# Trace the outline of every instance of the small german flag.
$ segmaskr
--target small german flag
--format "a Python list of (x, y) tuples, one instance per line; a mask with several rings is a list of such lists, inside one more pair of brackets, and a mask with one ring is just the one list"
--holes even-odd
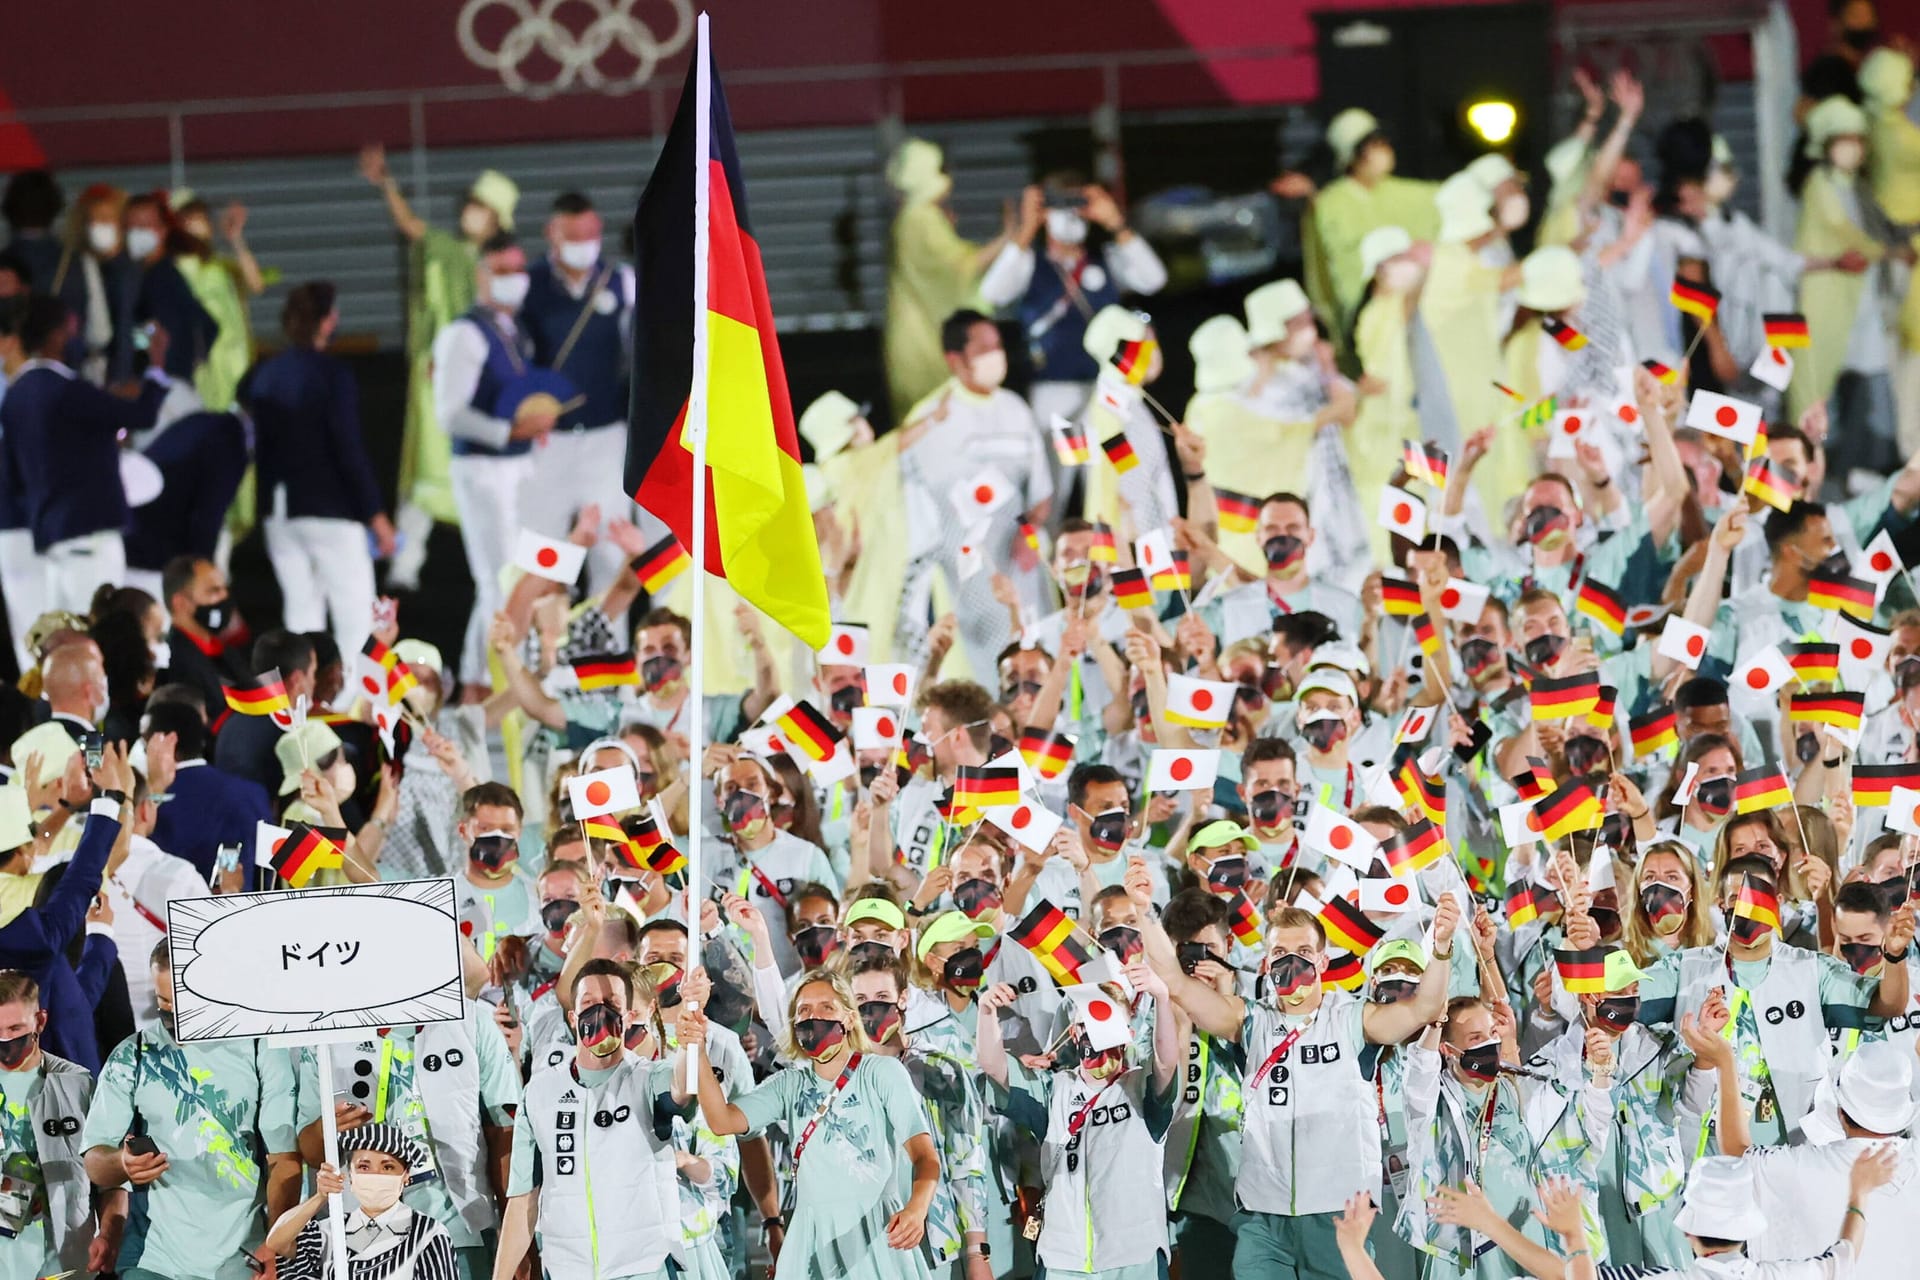
[(291, 711), (291, 703), (280, 675), (276, 671), (260, 675), (250, 686), (235, 687), (222, 685), (227, 706), (235, 713), (256, 716), (267, 716), (277, 712)]
[(1030, 550), (1038, 551), (1040, 547), (1040, 538), (1037, 530), (1032, 523), (1023, 521), (1020, 526), (1021, 537)]
[(1612, 729), (1615, 721), (1618, 692), (1617, 687), (1610, 685), (1602, 685), (1599, 691), (1599, 696), (1593, 708), (1586, 713), (1587, 722), (1604, 733)]
[(1441, 780), (1429, 777), (1419, 769), (1416, 759), (1410, 756), (1395, 774), (1394, 781), (1406, 808), (1418, 810), (1434, 823), (1444, 823), (1446, 812), (1446, 786)]
[(1124, 433), (1118, 433), (1102, 441), (1101, 448), (1117, 473), (1123, 475), (1128, 473), (1138, 465), (1139, 459)]
[(971, 809), (984, 810), (1015, 805), (1020, 801), (1019, 771), (1011, 767), (960, 766), (957, 771), (954, 786), (954, 801)]
[(1737, 895), (1733, 911), (1734, 918), (1748, 920), (1776, 932), (1780, 927), (1778, 896), (1773, 886), (1751, 875), (1743, 875), (1741, 887)]
[(1803, 685), (1837, 682), (1840, 677), (1840, 647), (1838, 643), (1813, 641), (1809, 642), (1795, 642), (1782, 645), (1782, 652)]
[(1744, 492), (1759, 498), (1766, 504), (1784, 512), (1791, 509), (1794, 499), (1783, 479), (1767, 454), (1761, 453), (1750, 458), (1747, 463), (1744, 484)]
[(1889, 804), (1893, 791), (1897, 788), (1920, 789), (1920, 763), (1896, 763), (1884, 765), (1856, 765), (1852, 772), (1852, 799), (1856, 807), (1884, 807)]
[[(1518, 419), (1520, 427), (1528, 430), (1541, 428), (1552, 422), (1558, 411), (1557, 396), (1547, 396), (1524, 409)], [(1585, 338), (1580, 336), (1580, 341), (1584, 346)]]
[(1414, 636), (1421, 650), (1430, 658), (1438, 654), (1441, 647), (1441, 639), (1432, 619), (1424, 612), (1415, 616), (1412, 624)]
[(1525, 769), (1510, 779), (1521, 799), (1531, 803), (1543, 798), (1556, 788), (1550, 767), (1545, 760), (1530, 758)]
[(627, 839), (626, 831), (612, 815), (602, 814), (586, 818), (581, 824), (583, 834), (591, 840), (599, 840), (611, 843), (624, 844)]
[(1374, 925), (1355, 904), (1342, 897), (1334, 897), (1323, 903), (1318, 915), (1330, 943), (1356, 955), (1363, 955), (1384, 936), (1384, 930)]
[(669, 532), (635, 558), (629, 565), (649, 595), (658, 594), (691, 565), (690, 556), (673, 533)]
[(1044, 780), (1050, 781), (1060, 776), (1072, 761), (1077, 741), (1073, 735), (1029, 727), (1022, 731), (1018, 746), (1023, 760)]
[(1808, 604), (1817, 609), (1840, 611), (1860, 621), (1870, 620), (1876, 607), (1876, 590), (1872, 584), (1844, 573), (1830, 575), (1817, 571), (1811, 575), (1807, 599)]
[(1512, 401), (1521, 402), (1525, 400), (1525, 396), (1515, 389), (1495, 379), (1492, 384), (1496, 390)]
[(1600, 802), (1586, 783), (1576, 783), (1552, 792), (1534, 805), (1528, 823), (1548, 841), (1560, 840), (1575, 832), (1590, 830), (1600, 825), (1603, 815)]
[(273, 871), (295, 889), (304, 888), (320, 870), (342, 867), (345, 854), (341, 846), (313, 826), (295, 823), (289, 825), (289, 834), (272, 854), (270, 864)]
[(1587, 576), (1582, 583), (1576, 598), (1576, 611), (1599, 625), (1616, 637), (1623, 635), (1626, 627), (1627, 607), (1619, 593)]
[(1670, 293), (1670, 300), (1673, 306), (1703, 322), (1711, 322), (1719, 305), (1721, 296), (1718, 290), (1708, 284), (1677, 278), (1673, 282)]
[(1596, 671), (1562, 677), (1541, 677), (1534, 680), (1529, 693), (1533, 721), (1540, 722), (1587, 715), (1595, 707), (1600, 695), (1600, 681)]
[(1789, 706), (1789, 720), (1798, 723), (1819, 723), (1851, 731), (1858, 731), (1863, 723), (1865, 692), (1830, 692), (1791, 696)]
[(1228, 903), (1230, 930), (1238, 943), (1246, 947), (1259, 947), (1263, 937), (1258, 914), (1245, 891), (1236, 890)]
[(1396, 833), (1381, 844), (1381, 852), (1391, 874), (1397, 876), (1422, 871), (1445, 856), (1448, 846), (1441, 829), (1431, 821), (1423, 818), (1404, 830)]
[(827, 718), (807, 701), (800, 701), (778, 718), (775, 724), (789, 741), (797, 743), (811, 760), (824, 761), (831, 756), (843, 735)]
[(1364, 957), (1343, 953), (1336, 959), (1332, 959), (1321, 976), (1322, 990), (1334, 990), (1353, 991), (1363, 986), (1367, 980)]
[(650, 814), (641, 814), (630, 820), (631, 829), (628, 834), (628, 843), (644, 868), (663, 875), (683, 871), (688, 865), (686, 858), (671, 842), (668, 833), (662, 832)]
[(1123, 342), (1112, 359), (1112, 363), (1130, 385), (1137, 386), (1143, 385), (1150, 373), (1154, 355), (1159, 347), (1153, 338), (1145, 338), (1140, 340)]
[(1665, 704), (1642, 716), (1629, 720), (1629, 735), (1635, 757), (1643, 759), (1677, 742), (1677, 714), (1672, 704)]
[(935, 805), (936, 812), (943, 821), (954, 826), (970, 826), (980, 821), (984, 815), (977, 810), (956, 799), (953, 787), (946, 787)]
[(1171, 551), (1169, 567), (1154, 572), (1150, 581), (1154, 589), (1163, 591), (1184, 592), (1191, 590), (1191, 573), (1189, 553), (1184, 549), (1176, 548)]
[(587, 656), (571, 665), (580, 690), (593, 691), (622, 687), (636, 687), (641, 683), (634, 655)]
[(1416, 584), (1406, 579), (1389, 574), (1382, 577), (1383, 606), (1388, 616), (1413, 617), (1424, 612), (1419, 590)]
[(1221, 530), (1234, 533), (1252, 533), (1257, 525), (1260, 502), (1256, 497), (1216, 487), (1213, 492)]
[(1642, 366), (1660, 383), (1664, 385), (1672, 385), (1678, 382), (1678, 370), (1655, 359), (1649, 359), (1642, 362)]
[(390, 674), (399, 663), (398, 656), (388, 646), (370, 635), (363, 645), (362, 652), (364, 656)]
[(1112, 592), (1116, 605), (1123, 610), (1129, 610), (1153, 607), (1154, 597), (1144, 572), (1137, 568), (1116, 569), (1111, 576)]
[(1103, 522), (1095, 522), (1091, 528), (1088, 558), (1090, 562), (1112, 564), (1117, 562), (1117, 551), (1113, 529)]
[(1532, 882), (1524, 882), (1509, 893), (1505, 900), (1506, 923), (1510, 929), (1516, 929), (1536, 920), (1541, 913)]
[(1742, 815), (1793, 803), (1793, 793), (1783, 772), (1777, 768), (1761, 766), (1737, 774), (1734, 795), (1736, 813)]
[(1567, 993), (1574, 995), (1593, 994), (1604, 994), (1606, 986), (1604, 974), (1607, 949), (1603, 946), (1579, 950), (1555, 949), (1555, 964), (1561, 984)]
[(1076, 935), (1075, 922), (1050, 902), (1042, 899), (1010, 930), (1010, 936), (1037, 959), (1061, 986), (1078, 985), (1080, 968), (1092, 960), (1092, 953)]
[(1449, 473), (1449, 459), (1445, 450), (1433, 443), (1408, 440), (1403, 443), (1403, 465), (1410, 478), (1423, 481), (1436, 489), (1445, 489)]
[(1056, 416), (1053, 422), (1053, 436), (1056, 456), (1064, 467), (1072, 467), (1085, 464), (1090, 456), (1087, 433), (1083, 425)]
[(396, 658), (393, 666), (389, 669), (387, 695), (389, 706), (398, 705), (410, 691), (418, 687), (418, 678), (408, 665)]
[(1763, 313), (1763, 328), (1767, 345), (1777, 348), (1803, 348), (1810, 346), (1810, 332), (1805, 316), (1798, 313)]
[(1543, 330), (1562, 348), (1569, 351), (1579, 351), (1588, 345), (1588, 340), (1585, 334), (1567, 322), (1551, 317), (1544, 317), (1541, 322)]

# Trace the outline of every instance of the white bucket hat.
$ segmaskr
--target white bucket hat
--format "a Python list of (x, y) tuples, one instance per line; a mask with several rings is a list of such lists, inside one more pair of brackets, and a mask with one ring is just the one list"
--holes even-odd
[(1476, 157), (1463, 171), (1491, 196), (1499, 187), (1517, 176), (1517, 170), (1506, 156), (1497, 152), (1492, 152)]
[(1148, 327), (1144, 316), (1130, 309), (1114, 303), (1104, 307), (1089, 320), (1083, 339), (1083, 347), (1090, 356), (1103, 363), (1113, 358), (1122, 343), (1143, 341), (1148, 335)]
[(1880, 1134), (1900, 1134), (1914, 1122), (1915, 1106), (1911, 1093), (1913, 1055), (1910, 1050), (1887, 1041), (1864, 1041), (1842, 1066), (1835, 1092), (1836, 1105), (1856, 1126)]
[(1326, 132), (1326, 140), (1332, 152), (1336, 167), (1344, 171), (1352, 162), (1360, 143), (1381, 129), (1377, 118), (1362, 108), (1349, 108), (1340, 112), (1329, 122)]
[(1285, 279), (1261, 286), (1247, 295), (1245, 302), (1247, 321), (1248, 349), (1252, 350), (1282, 341), (1286, 337), (1288, 323), (1294, 318), (1307, 312), (1310, 306), (1306, 293), (1296, 280)]
[(1398, 226), (1382, 226), (1374, 229), (1366, 234), (1358, 246), (1363, 278), (1371, 278), (1380, 266), (1390, 259), (1408, 252), (1413, 246), (1412, 236), (1403, 228)]
[(1223, 314), (1209, 318), (1196, 327), (1187, 344), (1195, 365), (1195, 388), (1197, 392), (1208, 393), (1227, 391), (1245, 384), (1255, 373), (1255, 365), (1248, 353), (1248, 332), (1237, 317)]
[(1522, 262), (1522, 275), (1517, 297), (1519, 305), (1543, 314), (1562, 312), (1578, 306), (1584, 301), (1586, 293), (1578, 256), (1569, 247), (1549, 246), (1531, 252)]
[(1688, 1235), (1730, 1241), (1745, 1242), (1760, 1234), (1766, 1228), (1766, 1218), (1759, 1208), (1751, 1172), (1742, 1160), (1723, 1156), (1709, 1156), (1699, 1160), (1690, 1171), (1685, 1186), (1682, 1207), (1675, 1219), (1675, 1226)]
[(1476, 239), (1494, 230), (1496, 226), (1491, 214), (1491, 194), (1469, 170), (1451, 175), (1435, 191), (1435, 202), (1440, 218), (1436, 239), (1442, 243), (1459, 243)]
[(1805, 120), (1807, 139), (1805, 150), (1807, 157), (1818, 158), (1823, 155), (1828, 144), (1836, 138), (1847, 136), (1865, 136), (1869, 129), (1868, 119), (1864, 111), (1847, 98), (1837, 95), (1823, 100), (1810, 111)]
[(942, 149), (935, 143), (919, 138), (909, 138), (902, 143), (891, 160), (887, 173), (888, 183), (909, 202), (939, 200), (951, 187), (950, 177), (943, 172), (944, 158)]
[(837, 390), (830, 390), (813, 401), (803, 413), (798, 424), (799, 433), (811, 444), (816, 460), (824, 462), (845, 448), (853, 436), (852, 421), (865, 415), (865, 409)]

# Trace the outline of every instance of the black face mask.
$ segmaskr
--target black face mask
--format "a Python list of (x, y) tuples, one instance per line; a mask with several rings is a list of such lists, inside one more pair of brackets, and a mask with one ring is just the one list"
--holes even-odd
[(1274, 959), (1269, 966), (1267, 980), (1275, 999), (1308, 991), (1317, 982), (1317, 971), (1313, 961), (1303, 955), (1285, 954)]
[(1550, 633), (1537, 636), (1527, 641), (1523, 647), (1524, 654), (1531, 667), (1544, 668), (1556, 661), (1564, 650), (1568, 642), (1566, 638), (1555, 634)]
[(970, 993), (977, 990), (983, 982), (985, 963), (984, 956), (978, 948), (970, 946), (952, 954), (945, 962), (942, 969), (942, 978), (946, 985), (957, 992)]
[(210, 633), (217, 634), (223, 630), (230, 619), (230, 602), (226, 600), (196, 606), (193, 611), (193, 616), (198, 625)]
[(683, 669), (680, 661), (669, 655), (654, 655), (643, 660), (641, 664), (641, 675), (644, 686), (649, 690), (657, 690), (680, 678)]
[(1820, 754), (1820, 746), (1819, 735), (1815, 732), (1800, 732), (1795, 734), (1794, 753), (1797, 760), (1803, 765), (1812, 763)]
[(837, 929), (831, 925), (815, 925), (797, 931), (792, 938), (792, 944), (797, 957), (809, 968), (819, 967), (834, 949), (837, 942)]
[(1005, 755), (1014, 749), (1014, 744), (1007, 739), (997, 734), (989, 736), (988, 757), (994, 759)]
[(1003, 901), (1003, 893), (1001, 887), (993, 881), (980, 878), (971, 878), (957, 882), (951, 891), (955, 907), (973, 919), (998, 909)]
[(884, 766), (876, 764), (863, 764), (858, 767), (859, 785), (864, 789), (870, 789), (880, 774)]
[(798, 1020), (793, 1025), (795, 1040), (799, 1048), (808, 1055), (817, 1059), (826, 1056), (845, 1040), (847, 1032), (845, 1025), (838, 1020), (814, 1018)]
[(886, 1001), (869, 1001), (859, 1004), (858, 1011), (864, 1028), (869, 1038), (876, 1043), (883, 1043), (898, 1030), (902, 1019), (902, 1011), (897, 1003)]
[(1379, 979), (1373, 986), (1371, 997), (1374, 1003), (1383, 1004), (1395, 1004), (1413, 998), (1418, 991), (1419, 981), (1409, 978), (1398, 977)]
[(1728, 813), (1733, 805), (1734, 781), (1733, 777), (1719, 777), (1700, 782), (1696, 787), (1695, 798), (1702, 810), (1711, 815), (1719, 816)]
[(540, 916), (543, 926), (549, 935), (558, 935), (564, 931), (568, 922), (581, 906), (577, 901), (564, 899), (545, 902), (540, 909)]
[(485, 835), (475, 839), (469, 846), (469, 860), (489, 871), (497, 871), (518, 858), (517, 840), (513, 837), (502, 835)]
[(1629, 205), (1631, 198), (1630, 193), (1622, 190), (1614, 190), (1608, 192), (1607, 199), (1608, 203), (1617, 209), (1625, 209)]
[(30, 1032), (8, 1040), (0, 1040), (0, 1070), (14, 1071), (19, 1069), (31, 1055), (38, 1040), (38, 1032)]
[(1256, 827), (1270, 830), (1279, 826), (1283, 819), (1290, 816), (1292, 811), (1292, 800), (1285, 793), (1278, 790), (1268, 790), (1255, 793), (1249, 799), (1249, 814)]
[(1105, 811), (1093, 817), (1089, 824), (1089, 832), (1092, 842), (1102, 850), (1118, 850), (1125, 844), (1130, 826), (1130, 814), (1123, 809)]
[(1229, 856), (1217, 860), (1209, 866), (1206, 875), (1207, 886), (1216, 892), (1224, 894), (1236, 892), (1243, 888), (1248, 881), (1250, 873), (1247, 858), (1240, 856)]
[(1461, 1051), (1457, 1060), (1462, 1074), (1477, 1080), (1488, 1081), (1495, 1079), (1498, 1074), (1500, 1062), (1501, 1044), (1497, 1040), (1489, 1043), (1470, 1047)]
[(721, 806), (722, 817), (730, 831), (739, 832), (755, 821), (769, 817), (765, 799), (755, 792), (740, 790), (731, 792), (727, 795)]
[(1302, 539), (1289, 535), (1277, 535), (1264, 541), (1262, 547), (1268, 568), (1274, 571), (1282, 570), (1304, 556), (1305, 544)]
[(1091, 565), (1081, 592), (1083, 598), (1091, 598), (1099, 595), (1105, 589), (1105, 578), (1098, 565)]
[[(1840, 944), (1839, 951), (1853, 971), (1863, 976), (1870, 976), (1881, 967), (1885, 959), (1882, 947), (1878, 944), (1861, 942)], [(0, 1051), (4, 1051), (5, 1045), (0, 1045)]]
[(681, 1003), (683, 998), (680, 986), (684, 973), (681, 967), (663, 961), (645, 966), (645, 970), (654, 980), (659, 1008), (666, 1009), (676, 1007)]
[(1864, 52), (1870, 50), (1880, 38), (1878, 28), (1847, 29), (1842, 33), (1842, 41), (1856, 51)]
[(1144, 950), (1144, 942), (1139, 930), (1129, 926), (1115, 926), (1101, 932), (1096, 939), (1101, 946), (1124, 961), (1129, 960)]
[(1553, 506), (1541, 506), (1533, 509), (1525, 519), (1524, 530), (1527, 540), (1534, 545), (1542, 545), (1558, 536), (1563, 538), (1567, 535), (1569, 522), (1565, 512)]
[(833, 691), (829, 698), (830, 708), (840, 719), (851, 719), (853, 711), (864, 704), (864, 690), (857, 684), (849, 684)]
[(1891, 678), (1898, 689), (1905, 691), (1920, 684), (1920, 656), (1907, 656), (1900, 659), (1894, 666)]
[(1269, 663), (1265, 668), (1261, 677), (1261, 691), (1271, 701), (1277, 702), (1287, 700), (1292, 696), (1293, 684), (1292, 679), (1283, 666)]
[(1585, 734), (1566, 738), (1564, 742), (1564, 753), (1569, 772), (1577, 776), (1584, 776), (1600, 770), (1608, 759), (1609, 751), (1607, 743), (1600, 738)]
[(848, 950), (848, 956), (856, 965), (863, 961), (891, 961), (897, 957), (897, 953), (885, 943), (871, 940), (854, 943)]
[(1150, 715), (1150, 706), (1148, 696), (1144, 689), (1131, 694), (1129, 702), (1131, 712), (1136, 722), (1144, 722)]
[(1212, 960), (1219, 962), (1217, 957), (1203, 943), (1195, 942), (1176, 943), (1175, 949), (1177, 961), (1182, 971), (1189, 976), (1193, 975), (1199, 964), (1205, 961)]
[(1234, 692), (1238, 703), (1246, 712), (1251, 713), (1265, 705), (1267, 698), (1259, 682), (1242, 679)]
[(1640, 1003), (1639, 996), (1607, 997), (1599, 1002), (1594, 1011), (1594, 1019), (1597, 1024), (1610, 1030), (1622, 1031), (1633, 1024), (1636, 1019)]
[(1041, 682), (1028, 680), (1010, 682), (1002, 687), (1002, 702), (1009, 704), (1021, 696), (1037, 697), (1043, 687)]
[(1656, 935), (1668, 936), (1679, 931), (1685, 920), (1687, 900), (1680, 891), (1664, 884), (1651, 883), (1643, 886), (1640, 893), (1640, 902), (1651, 929)]
[(1300, 734), (1313, 750), (1325, 753), (1347, 736), (1347, 724), (1341, 719), (1324, 719), (1306, 723), (1300, 726)]
[(1493, 641), (1478, 636), (1464, 641), (1459, 648), (1459, 654), (1463, 667), (1470, 679), (1476, 679), (1494, 670), (1500, 651)]
[(1851, 574), (1851, 563), (1847, 555), (1842, 551), (1836, 550), (1817, 564), (1814, 571), (1826, 576), (1846, 576)]
[(651, 1028), (645, 1021), (628, 1024), (623, 1034), (623, 1042), (628, 1049), (637, 1052), (652, 1032)]
[(1764, 922), (1745, 917), (1735, 916), (1731, 922), (1731, 936), (1745, 945), (1752, 945), (1771, 931), (1771, 927)]
[(624, 1014), (610, 1003), (597, 1003), (581, 1009), (576, 1016), (576, 1029), (580, 1043), (596, 1054), (602, 1056), (609, 1056), (624, 1044)]

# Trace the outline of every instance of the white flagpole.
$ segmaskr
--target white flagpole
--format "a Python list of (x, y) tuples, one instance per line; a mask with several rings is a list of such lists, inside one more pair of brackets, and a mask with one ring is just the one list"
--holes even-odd
[[(692, 708), (687, 730), (689, 744), (688, 765), (698, 778), (704, 756), (705, 736), (703, 690), (706, 584), (707, 429), (709, 348), (708, 337), (711, 56), (707, 13), (701, 11), (697, 20), (694, 167), (694, 236), (692, 373), (684, 433), (692, 454), (691, 560), (692, 564), (692, 652), (688, 699)], [(697, 964), (701, 949), (701, 919), (704, 896), (702, 806), (695, 800), (688, 836), (688, 919), (690, 966)], [(687, 1046), (689, 1094), (697, 1092), (698, 1047)]]

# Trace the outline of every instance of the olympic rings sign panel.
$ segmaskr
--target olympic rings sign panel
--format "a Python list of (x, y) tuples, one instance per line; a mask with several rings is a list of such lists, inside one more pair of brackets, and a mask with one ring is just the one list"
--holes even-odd
[[(664, 37), (657, 36), (647, 22), (632, 13), (636, 0), (465, 0), (455, 28), (462, 53), (477, 67), (498, 73), (507, 89), (530, 98), (544, 98), (579, 87), (611, 95), (629, 94), (647, 84), (662, 61), (686, 47), (695, 30), (691, 0), (651, 0), (653, 8), (671, 8), (675, 24)], [(488, 48), (479, 34), (482, 24), (492, 29), (499, 17), (481, 19), (493, 9), (506, 9), (514, 21), (496, 47)], [(555, 68), (546, 79), (532, 79), (521, 67), (538, 52), (537, 65)], [(635, 65), (623, 74), (601, 70), (603, 59), (615, 67), (629, 60)], [(594, 14), (577, 32), (572, 21)]]

